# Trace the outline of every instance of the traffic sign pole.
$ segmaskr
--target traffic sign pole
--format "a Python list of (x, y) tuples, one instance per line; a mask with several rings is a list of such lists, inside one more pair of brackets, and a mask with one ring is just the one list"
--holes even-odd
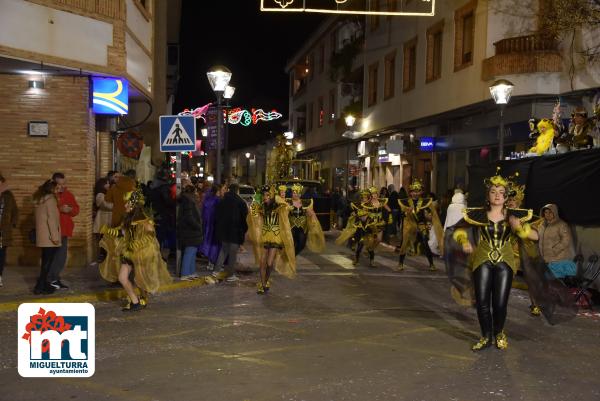
[[(181, 195), (182, 188), (181, 179), (181, 152), (176, 152), (176, 199)], [(181, 278), (181, 250), (179, 244), (179, 239), (176, 234), (176, 276)], [(179, 216), (179, 201), (176, 204), (176, 227), (177, 225), (177, 216)]]

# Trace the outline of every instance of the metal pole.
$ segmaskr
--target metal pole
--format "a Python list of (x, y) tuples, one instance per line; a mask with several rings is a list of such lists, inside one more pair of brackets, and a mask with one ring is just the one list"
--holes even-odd
[(222, 184), (221, 179), (221, 152), (222, 142), (221, 138), (222, 120), (221, 108), (222, 100), (222, 92), (216, 92), (217, 98), (217, 137), (216, 170), (215, 180), (214, 182), (218, 184)]
[(248, 184), (249, 186), (250, 170), (250, 158), (247, 158), (247, 163), (246, 180), (246, 184)]
[(346, 161), (345, 188), (345, 192), (347, 193), (350, 187), (349, 180), (349, 161), (350, 147), (351, 141), (348, 145), (347, 143), (346, 152)]
[[(176, 197), (179, 197), (181, 193), (181, 152), (177, 152), (176, 155)], [(176, 276), (179, 277), (181, 276), (181, 250), (177, 243), (176, 250)], [(176, 216), (180, 215), (179, 214), (179, 202), (176, 203)], [(177, 236), (176, 242), (179, 242), (179, 238)]]
[(228, 147), (229, 140), (228, 137), (229, 132), (228, 127), (229, 126), (228, 121), (229, 99), (226, 99), (225, 111), (224, 124), (225, 124), (224, 129), (224, 173), (226, 181), (231, 175), (230, 168), (230, 163)]
[(499, 160), (504, 160), (504, 124), (503, 117), (505, 106), (505, 104), (500, 104), (500, 117), (499, 138)]

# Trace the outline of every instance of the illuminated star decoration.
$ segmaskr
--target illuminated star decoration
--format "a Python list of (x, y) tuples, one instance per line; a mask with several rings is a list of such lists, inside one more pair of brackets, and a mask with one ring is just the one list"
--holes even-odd
[(177, 114), (180, 116), (192, 116), (196, 119), (202, 119), (206, 124), (206, 120), (204, 116), (207, 112), (212, 103), (209, 103), (205, 105), (191, 110), (186, 108), (181, 112)]
[(294, 0), (273, 0), (283, 8), (285, 8), (294, 2)]
[(251, 112), (247, 110), (239, 108), (235, 108), (230, 111), (228, 121), (229, 124), (240, 124), (244, 126), (248, 126), (252, 124), (256, 125), (259, 121), (270, 121), (281, 118), (282, 114), (273, 109), (271, 112), (266, 112), (262, 109), (251, 109)]

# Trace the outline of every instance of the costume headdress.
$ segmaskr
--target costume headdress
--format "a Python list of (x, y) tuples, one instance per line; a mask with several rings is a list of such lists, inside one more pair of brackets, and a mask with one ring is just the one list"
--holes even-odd
[(364, 189), (360, 191), (360, 196), (363, 197), (369, 197), (370, 195), (370, 191), (368, 189)]
[(283, 185), (279, 185), (278, 187), (278, 191), (280, 192), (285, 191), (287, 191), (287, 186), (282, 184)]
[(144, 206), (143, 205), (145, 204), (145, 200), (142, 189), (140, 184), (138, 183), (134, 191), (129, 192), (125, 193), (124, 198), (124, 200), (128, 203), (129, 203), (134, 207), (138, 205)]
[(421, 192), (423, 189), (423, 184), (421, 180), (417, 178), (415, 178), (411, 184), (409, 186), (409, 192), (413, 191), (417, 192)]
[(576, 107), (572, 114), (572, 118), (573, 117), (577, 115), (583, 116), (584, 118), (588, 118), (588, 115), (587, 111), (584, 107), (578, 106), (580, 107)]
[(509, 180), (503, 177), (499, 174), (500, 168), (501, 167), (497, 167), (496, 170), (496, 175), (492, 176), (493, 177), (485, 178), (484, 181), (485, 185), (489, 188), (493, 186), (502, 186), (508, 189), (509, 185)]
[(513, 197), (519, 206), (523, 201), (525, 196), (525, 185), (518, 185), (517, 183), (513, 182), (510, 185), (509, 193), (509, 197)]
[(377, 195), (379, 192), (377, 188), (373, 186), (368, 189), (370, 190), (368, 190), (371, 195)]
[(304, 187), (300, 184), (296, 183), (292, 185), (292, 193), (301, 194), (302, 194), (303, 188)]
[(274, 189), (269, 185), (263, 185), (261, 188), (261, 193), (272, 193), (272, 189)]

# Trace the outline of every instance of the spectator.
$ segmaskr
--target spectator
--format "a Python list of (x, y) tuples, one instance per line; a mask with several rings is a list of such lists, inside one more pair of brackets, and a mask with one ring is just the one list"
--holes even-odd
[(93, 232), (98, 243), (102, 234), (100, 230), (104, 226), (110, 227), (112, 220), (112, 212), (113, 204), (105, 201), (105, 196), (110, 186), (108, 178), (102, 178), (97, 181), (94, 189), (96, 213), (93, 225)]
[(222, 188), (220, 185), (214, 184), (205, 195), (202, 210), (203, 242), (199, 250), (209, 259), (207, 270), (213, 270), (219, 254), (221, 245), (216, 236), (216, 213), (217, 205), (220, 200)]
[(116, 182), (116, 175), (118, 175), (118, 172), (116, 171), (112, 170), (107, 173), (106, 177), (108, 181), (110, 186), (114, 185)]
[(463, 211), (466, 207), (466, 200), (464, 194), (461, 192), (456, 192), (452, 197), (451, 203), (448, 207), (444, 226), (444, 230), (454, 225), (463, 218)]
[(133, 191), (136, 187), (135, 170), (128, 170), (123, 176), (119, 173), (115, 173), (113, 177), (114, 184), (108, 189), (105, 197), (105, 201), (113, 205), (112, 211), (111, 224), (112, 227), (118, 227), (122, 222), (125, 213), (125, 205), (126, 201), (124, 199), (125, 194)]
[[(234, 183), (229, 185), (229, 190), (218, 204), (216, 208), (216, 219), (219, 223), (216, 227), (216, 238), (221, 243), (221, 247), (216, 264), (215, 271), (217, 279), (225, 279), (228, 281), (237, 281), (238, 279), (235, 273), (235, 265), (237, 261), (237, 254), (240, 247), (244, 242), (245, 235), (248, 229), (246, 219), (248, 212), (248, 206), (239, 195), (239, 185)], [(223, 267), (227, 259), (227, 269), (223, 272)]]
[(61, 282), (60, 278), (60, 274), (66, 265), (68, 249), (68, 239), (73, 236), (74, 225), (73, 218), (79, 214), (79, 206), (73, 194), (66, 188), (66, 179), (63, 173), (57, 172), (53, 174), (52, 179), (56, 184), (58, 207), (60, 214), (61, 240), (61, 245), (56, 254), (49, 272), (48, 277), (51, 286), (57, 289), (68, 289), (68, 286)]
[(57, 184), (52, 180), (48, 180), (42, 184), (34, 194), (33, 199), (35, 207), (35, 238), (36, 246), (42, 248), (41, 257), (41, 270), (34, 290), (34, 294), (50, 294), (55, 291), (55, 287), (50, 285), (48, 281), (48, 275), (57, 253), (61, 245), (61, 225), (57, 199)]
[(3, 286), (2, 276), (6, 258), (7, 249), (12, 243), (12, 229), (16, 227), (18, 219), (18, 208), (13, 194), (8, 188), (5, 177), (0, 174), (0, 287)]
[(183, 188), (182, 194), (179, 200), (180, 206), (177, 222), (177, 234), (180, 248), (183, 252), (181, 271), (181, 280), (192, 280), (198, 278), (196, 271), (196, 255), (199, 247), (202, 243), (202, 223), (200, 213), (197, 204), (197, 195), (196, 188), (192, 185), (188, 185)]
[(554, 204), (548, 204), (542, 208), (540, 213), (545, 220), (538, 227), (539, 242), (538, 243), (541, 255), (555, 277), (559, 278), (567, 276), (572, 276), (576, 274), (576, 265), (573, 261), (574, 254), (572, 237), (570, 229), (567, 223), (560, 219), (557, 206)]
[(176, 247), (176, 242), (174, 237), (176, 237), (176, 198), (173, 197), (170, 173), (165, 167), (158, 170), (150, 188), (151, 200), (151, 204), (155, 214), (156, 226), (156, 233), (157, 239), (160, 245), (161, 249), (169, 249), (172, 254)]
[(393, 184), (389, 184), (387, 189), (388, 191), (388, 204), (391, 209), (392, 217), (392, 223), (389, 227), (389, 232), (388, 236), (396, 236), (397, 234), (398, 222), (400, 210), (398, 202), (399, 196), (398, 192), (395, 190), (395, 186)]

